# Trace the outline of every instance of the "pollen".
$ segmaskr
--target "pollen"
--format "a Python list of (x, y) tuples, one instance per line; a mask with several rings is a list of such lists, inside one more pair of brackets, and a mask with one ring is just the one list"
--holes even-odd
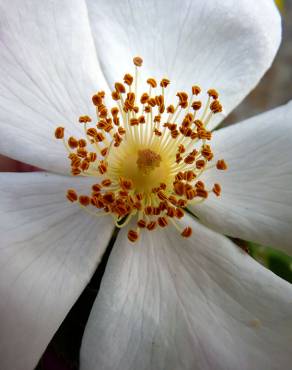
[(93, 95), (92, 100), (95, 116), (83, 115), (77, 118), (77, 125), (82, 128), (84, 133), (81, 138), (67, 135), (64, 126), (55, 128), (55, 138), (63, 141), (71, 168), (72, 176), (92, 177), (93, 183), (87, 194), (78, 194), (75, 189), (70, 188), (65, 195), (69, 202), (81, 207), (84, 211), (94, 216), (111, 216), (115, 225), (120, 228), (125, 227), (132, 220), (132, 227), (128, 231), (128, 240), (133, 243), (138, 240), (141, 232), (153, 232), (173, 226), (183, 238), (191, 238), (193, 231), (190, 226), (181, 226), (186, 207), (204, 202), (210, 196), (220, 197), (222, 191), (220, 184), (216, 183), (209, 189), (202, 179), (206, 171), (227, 170), (227, 165), (224, 159), (215, 159), (211, 146), (212, 133), (208, 126), (213, 116), (222, 112), (223, 108), (219, 99), (219, 94), (213, 87), (203, 93), (201, 87), (194, 84), (189, 91), (178, 91), (175, 95), (173, 101), (166, 99), (165, 91), (171, 82), (166, 76), (158, 80), (150, 76), (143, 78), (146, 90), (142, 90), (140, 83), (142, 78), (141, 71), (144, 60), (137, 55), (133, 60), (134, 74), (126, 73), (114, 84), (111, 94), (112, 104), (105, 105), (105, 92), (101, 90)]

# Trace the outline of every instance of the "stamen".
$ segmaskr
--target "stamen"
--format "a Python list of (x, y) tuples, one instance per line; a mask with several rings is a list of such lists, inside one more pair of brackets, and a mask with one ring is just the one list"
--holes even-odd
[[(201, 92), (201, 87), (192, 85), (190, 94), (180, 90), (176, 95), (177, 103), (173, 104), (165, 100), (165, 90), (171, 81), (164, 77), (159, 83), (152, 77), (145, 79), (149, 87), (149, 91), (143, 91), (137, 96), (139, 72), (144, 60), (138, 56), (133, 58), (134, 68), (134, 78), (131, 73), (126, 73), (121, 82), (116, 82), (111, 95), (113, 104), (110, 108), (104, 104), (105, 91), (98, 91), (91, 99), (96, 111), (96, 122), (87, 115), (80, 116), (78, 120), (84, 127), (85, 137), (78, 138), (73, 136), (65, 137), (65, 127), (56, 127), (55, 138), (63, 140), (71, 165), (72, 176), (86, 176), (94, 179), (90, 194), (79, 194), (73, 189), (68, 189), (66, 194), (67, 200), (78, 205), (88, 213), (95, 216), (111, 215), (117, 228), (125, 227), (133, 218), (137, 227), (128, 231), (128, 239), (132, 242), (138, 240), (140, 232), (152, 231), (158, 228), (165, 228), (172, 224), (184, 238), (192, 235), (191, 227), (182, 228), (180, 224), (185, 214), (184, 208), (191, 204), (195, 205), (204, 201), (211, 195), (219, 197), (221, 193), (221, 186), (216, 182), (210, 191), (199, 178), (207, 170), (227, 170), (227, 165), (222, 158), (213, 163), (214, 157), (210, 144), (212, 133), (206, 127), (214, 115), (223, 111), (218, 92), (214, 89), (207, 90), (208, 99), (205, 107), (197, 97)], [(200, 119), (195, 116), (202, 111)]]

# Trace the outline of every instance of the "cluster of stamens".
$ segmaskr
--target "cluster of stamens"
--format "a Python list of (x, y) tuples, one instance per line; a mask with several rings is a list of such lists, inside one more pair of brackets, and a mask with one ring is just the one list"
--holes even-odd
[(91, 98), (96, 109), (97, 121), (93, 123), (92, 118), (86, 115), (79, 118), (79, 123), (84, 127), (84, 138), (76, 138), (72, 136), (65, 139), (65, 127), (58, 127), (55, 132), (55, 138), (63, 140), (71, 163), (71, 173), (75, 176), (88, 176), (99, 179), (98, 183), (93, 184), (89, 195), (79, 194), (73, 189), (68, 189), (67, 196), (69, 201), (76, 202), (89, 213), (97, 216), (111, 214), (117, 227), (123, 227), (135, 216), (136, 227), (128, 231), (128, 239), (133, 242), (137, 240), (142, 229), (151, 231), (158, 227), (163, 228), (170, 224), (174, 225), (184, 237), (189, 237), (192, 233), (191, 227), (180, 228), (179, 221), (184, 215), (184, 209), (187, 205), (200, 203), (206, 199), (211, 192), (220, 197), (221, 187), (216, 182), (210, 190), (199, 177), (207, 170), (215, 167), (219, 170), (227, 170), (227, 165), (222, 158), (214, 164), (210, 164), (214, 157), (209, 143), (213, 134), (207, 127), (213, 115), (222, 111), (222, 107), (218, 99), (218, 93), (213, 89), (208, 90), (208, 97), (205, 105), (197, 98), (201, 91), (200, 86), (193, 86), (190, 96), (185, 92), (177, 92), (177, 105), (166, 105), (165, 90), (170, 83), (165, 77), (158, 84), (154, 78), (147, 78), (148, 91), (142, 92), (139, 98), (137, 92), (138, 88), (139, 70), (143, 61), (139, 56), (133, 59), (135, 67), (135, 78), (127, 72), (123, 79), (123, 83), (117, 81), (111, 97), (114, 104), (109, 110), (105, 103), (105, 93), (101, 90)]

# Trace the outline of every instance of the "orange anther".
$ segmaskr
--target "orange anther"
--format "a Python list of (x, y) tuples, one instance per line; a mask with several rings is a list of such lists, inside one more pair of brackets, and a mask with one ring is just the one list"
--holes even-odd
[(89, 116), (85, 115), (86, 116), (80, 116), (79, 118), (79, 122), (82, 123), (86, 123), (91, 122), (91, 118)]
[(226, 162), (222, 159), (220, 160), (218, 160), (216, 164), (216, 168), (219, 170), (226, 170), (228, 168)]
[(175, 216), (180, 219), (184, 216), (184, 211), (180, 208), (176, 208), (175, 211)]
[(174, 185), (174, 190), (177, 195), (182, 196), (184, 193), (184, 189), (185, 187), (183, 182), (177, 181), (179, 182), (175, 182)]
[(79, 203), (84, 206), (88, 206), (90, 203), (90, 197), (86, 195), (80, 195), (79, 198)]
[(205, 160), (197, 160), (196, 163), (196, 167), (197, 169), (201, 169), (205, 167), (206, 163)]
[(115, 88), (117, 92), (121, 93), (125, 93), (126, 91), (126, 90), (123, 84), (118, 82), (115, 83)]
[(108, 204), (112, 204), (114, 202), (115, 198), (115, 196), (113, 192), (108, 192), (104, 194), (102, 198), (105, 203)]
[(70, 138), (69, 136), (68, 143), (69, 147), (73, 149), (78, 147), (78, 140), (71, 136)]
[(80, 166), (82, 170), (83, 171), (87, 171), (89, 167), (90, 163), (87, 159), (84, 159), (81, 164)]
[(160, 83), (160, 86), (164, 88), (165, 88), (170, 84), (170, 80), (166, 78), (163, 78)]
[(195, 101), (192, 103), (192, 107), (195, 111), (200, 109), (202, 105), (201, 101)]
[(101, 175), (102, 174), (103, 174), (107, 172), (107, 168), (106, 164), (101, 162), (99, 166), (98, 165), (98, 169)]
[(135, 66), (139, 67), (142, 66), (143, 62), (143, 59), (141, 57), (137, 56), (133, 58), (133, 62)]
[(113, 91), (111, 94), (112, 98), (114, 101), (118, 101), (120, 98), (120, 93), (116, 91)]
[(149, 95), (147, 93), (143, 93), (140, 99), (141, 104), (143, 104), (147, 103), (148, 99), (149, 99)]
[(206, 198), (208, 197), (208, 193), (207, 191), (203, 189), (197, 188), (196, 193), (197, 196), (203, 198), (207, 199)]
[(160, 190), (161, 191), (158, 191), (157, 195), (160, 200), (167, 200), (168, 198), (166, 194), (164, 193), (166, 192), (164, 192)]
[(102, 97), (97, 94), (95, 94), (94, 96), (93, 94), (92, 101), (95, 106), (100, 106), (98, 105), (102, 104)]
[(168, 224), (167, 218), (165, 217), (159, 217), (158, 219), (158, 223), (160, 227), (166, 227)]
[(192, 85), (192, 93), (193, 95), (197, 95), (201, 92), (201, 88), (198, 86), (194, 85), (193, 87)]
[(138, 237), (138, 233), (134, 230), (129, 230), (128, 235), (128, 239), (132, 242), (133, 242), (137, 241)]
[(73, 202), (77, 201), (78, 197), (78, 196), (75, 190), (73, 189), (69, 189), (67, 190), (67, 194), (66, 196), (69, 201)]
[(55, 131), (55, 137), (58, 139), (63, 139), (64, 137), (64, 131), (65, 131), (64, 127), (57, 127)]
[(148, 77), (147, 82), (152, 88), (156, 88), (157, 87), (157, 83), (155, 79), (153, 78), (149, 78)]
[(93, 184), (92, 187), (93, 192), (97, 192), (96, 193), (100, 192), (102, 188), (100, 184)]
[(81, 170), (77, 168), (72, 168), (71, 173), (73, 176), (76, 176), (80, 174), (81, 172)]
[(175, 110), (175, 109), (173, 105), (169, 105), (167, 108), (167, 113), (173, 114)]
[(125, 74), (124, 77), (124, 83), (128, 85), (129, 86), (131, 86), (133, 82), (133, 77), (129, 74)]
[(147, 226), (146, 226), (149, 231), (151, 231), (155, 229), (157, 225), (157, 222), (156, 221), (152, 221), (148, 223)]
[(181, 234), (182, 236), (187, 238), (191, 236), (192, 234), (192, 229), (191, 227), (187, 227), (184, 229), (183, 230)]
[(185, 152), (185, 148), (183, 144), (180, 144), (178, 147), (178, 152), (182, 154), (183, 153)]
[(212, 189), (212, 190), (216, 196), (220, 196), (221, 192), (221, 186), (217, 183), (215, 183)]
[(101, 155), (105, 157), (106, 156), (108, 152), (108, 148), (106, 147), (101, 150)]
[(97, 154), (94, 152), (90, 152), (88, 155), (88, 160), (91, 162), (95, 162), (97, 158)]
[(106, 187), (110, 186), (112, 182), (111, 181), (110, 179), (104, 179), (101, 183), (102, 186)]
[(146, 221), (142, 219), (138, 220), (137, 224), (139, 228), (145, 228), (146, 226)]
[(221, 104), (220, 104), (218, 100), (214, 100), (210, 105), (210, 107), (211, 111), (215, 114), (216, 113), (222, 112), (223, 109)]
[(207, 92), (209, 96), (216, 100), (216, 98), (217, 100), (219, 95), (218, 93), (215, 89), (209, 89)]
[(84, 147), (82, 148), (86, 147), (87, 143), (85, 139), (79, 139), (78, 141), (78, 145), (80, 148)]

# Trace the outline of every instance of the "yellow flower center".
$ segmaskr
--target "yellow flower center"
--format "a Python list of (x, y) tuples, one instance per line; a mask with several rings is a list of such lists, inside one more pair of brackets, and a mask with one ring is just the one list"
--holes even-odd
[(109, 214), (113, 216), (116, 226), (123, 227), (134, 217), (136, 221), (136, 227), (128, 231), (128, 239), (133, 242), (137, 240), (142, 229), (151, 231), (158, 227), (164, 227), (171, 224), (177, 228), (183, 237), (189, 237), (193, 231), (190, 227), (180, 228), (179, 221), (184, 215), (184, 209), (187, 205), (201, 203), (212, 192), (218, 197), (221, 192), (220, 184), (214, 184), (213, 189), (208, 189), (200, 178), (204, 171), (215, 167), (220, 171), (228, 168), (222, 158), (213, 165), (208, 164), (214, 158), (209, 142), (213, 135), (208, 129), (208, 125), (213, 115), (223, 110), (218, 98), (218, 93), (213, 89), (208, 90), (208, 100), (204, 107), (197, 97), (201, 92), (200, 86), (192, 86), (190, 97), (185, 91), (176, 93), (178, 100), (175, 105), (166, 105), (165, 90), (170, 83), (169, 79), (163, 78), (158, 85), (154, 78), (147, 78), (148, 91), (142, 93), (138, 99), (138, 91), (139, 69), (144, 61), (139, 56), (133, 59), (135, 67), (135, 79), (128, 72), (124, 77), (124, 83), (116, 82), (112, 95), (113, 107), (107, 107), (104, 102), (106, 94), (102, 91), (92, 96), (92, 102), (96, 108), (97, 120), (94, 124), (89, 116), (80, 116), (79, 121), (84, 127), (84, 138), (65, 137), (65, 127), (58, 127), (55, 132), (55, 138), (63, 139), (71, 164), (71, 173), (75, 176), (89, 176), (99, 181), (92, 185), (91, 194), (79, 194), (73, 189), (68, 189), (67, 196), (69, 201), (76, 202), (89, 213), (97, 216)]

